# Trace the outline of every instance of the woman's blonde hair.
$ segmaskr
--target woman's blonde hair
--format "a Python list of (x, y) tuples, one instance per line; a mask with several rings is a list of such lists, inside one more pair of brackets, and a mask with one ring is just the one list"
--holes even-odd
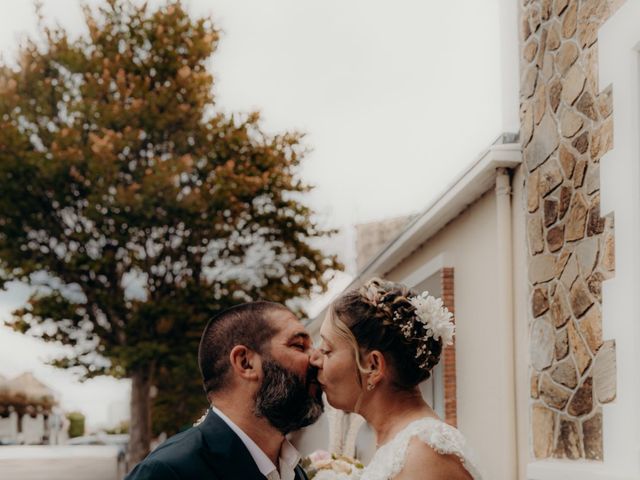
[(410, 389), (429, 378), (432, 369), (439, 361), (443, 346), (441, 341), (427, 335), (421, 331), (409, 337), (400, 330), (410, 324), (415, 330), (424, 328), (421, 323), (414, 321), (417, 312), (410, 300), (416, 294), (404, 285), (375, 278), (364, 284), (361, 288), (348, 291), (334, 301), (329, 310), (328, 321), (338, 335), (349, 343), (353, 348), (359, 382), (362, 386), (362, 375), (369, 372), (362, 364), (363, 352), (377, 350), (381, 352), (390, 368), (392, 384), (399, 389)]

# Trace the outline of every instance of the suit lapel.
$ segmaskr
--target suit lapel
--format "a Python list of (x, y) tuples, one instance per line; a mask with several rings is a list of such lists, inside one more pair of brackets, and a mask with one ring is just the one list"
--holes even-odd
[(222, 479), (264, 480), (266, 477), (260, 472), (251, 455), (242, 441), (221, 418), (210, 410), (203, 423), (198, 426), (203, 435), (205, 445), (202, 451), (203, 458), (211, 468)]
[(298, 464), (295, 468), (295, 476), (296, 480), (308, 480), (306, 473), (300, 464)]

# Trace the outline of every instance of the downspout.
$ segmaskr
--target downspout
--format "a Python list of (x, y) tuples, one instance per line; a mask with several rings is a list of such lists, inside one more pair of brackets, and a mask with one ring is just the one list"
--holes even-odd
[(498, 298), (498, 339), (503, 346), (503, 353), (501, 377), (507, 382), (503, 401), (505, 424), (504, 434), (507, 439), (508, 450), (504, 454), (505, 462), (509, 462), (505, 466), (510, 478), (518, 478), (518, 460), (516, 426), (516, 398), (514, 332), (514, 311), (512, 223), (511, 198), (511, 182), (508, 168), (497, 168), (496, 173), (497, 258)]

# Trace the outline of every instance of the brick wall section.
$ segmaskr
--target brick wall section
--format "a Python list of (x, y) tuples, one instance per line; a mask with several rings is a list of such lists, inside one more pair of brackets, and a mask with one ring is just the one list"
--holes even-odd
[(624, 0), (520, 0), (520, 101), (521, 139), (525, 172), (528, 255), (531, 397), (531, 455), (537, 459), (552, 457), (569, 460), (603, 460), (602, 406), (615, 399), (615, 341), (602, 338), (602, 282), (614, 276), (614, 225), (612, 216), (602, 218), (600, 212), (600, 159), (613, 145), (612, 87), (600, 88), (598, 76), (598, 29), (622, 4)]
[[(449, 425), (457, 426), (457, 395), (456, 372), (456, 354), (455, 335), (454, 337), (454, 344), (444, 349), (443, 354), (443, 363), (444, 377), (443, 381), (444, 387), (444, 396), (445, 420)], [(455, 321), (454, 282), (454, 268), (442, 268), (441, 273), (442, 299), (444, 304), (451, 313), (454, 314), (454, 323)]]

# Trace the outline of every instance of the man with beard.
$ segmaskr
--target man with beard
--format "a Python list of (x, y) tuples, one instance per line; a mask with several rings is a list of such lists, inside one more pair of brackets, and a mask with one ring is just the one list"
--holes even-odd
[(266, 302), (253, 302), (240, 305), (227, 310), (210, 320), (202, 335), (198, 356), (205, 391), (211, 407), (203, 421), (192, 428), (170, 438), (151, 453), (127, 476), (125, 480), (307, 480), (306, 475), (299, 465), (300, 455), (285, 437), (286, 434), (316, 422), (323, 410), (320, 389), (315, 378), (315, 369), (309, 362), (311, 343), (310, 337), (294, 314), (281, 304)]

